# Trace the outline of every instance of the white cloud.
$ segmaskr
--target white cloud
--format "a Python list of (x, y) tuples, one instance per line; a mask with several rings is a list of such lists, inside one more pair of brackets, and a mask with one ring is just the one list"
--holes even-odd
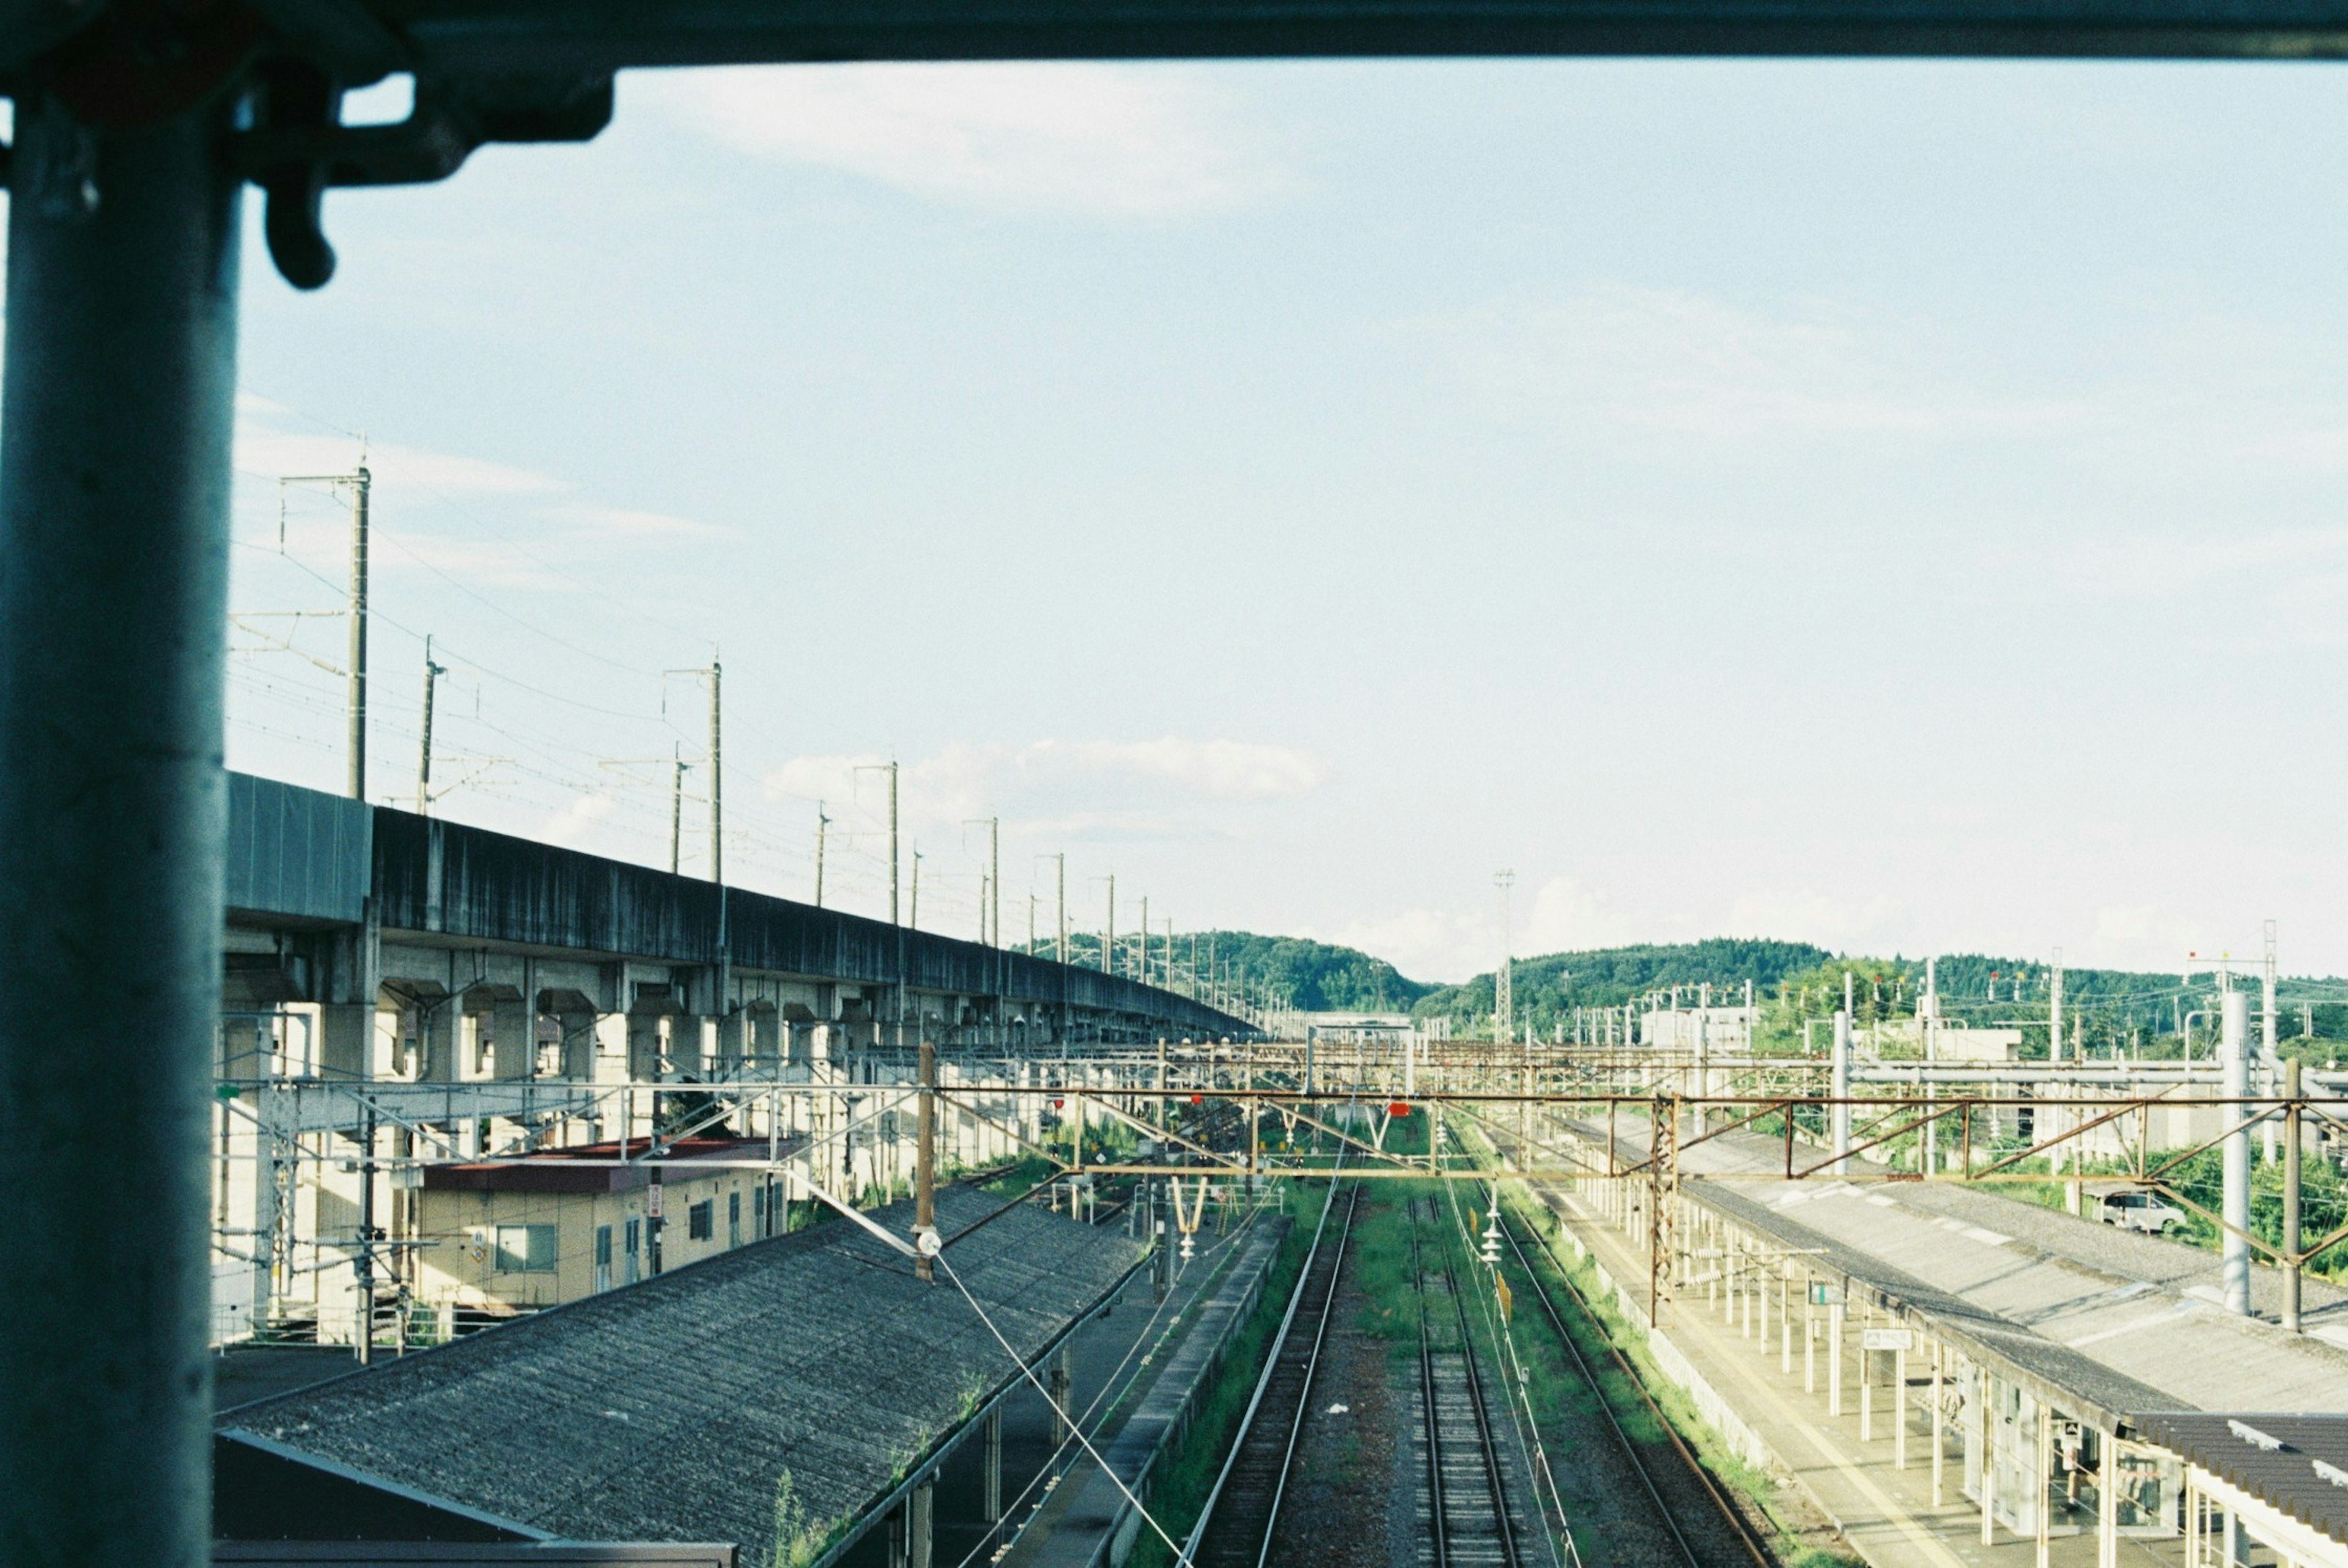
[(1329, 931), (1308, 929), (1301, 933), (1312, 938), (1356, 948), (1390, 962), (1407, 979), (1441, 983), (1457, 983), (1493, 968), (1498, 949), (1498, 927), (1492, 917), (1464, 915), (1456, 911), (1419, 907), (1357, 922)]
[[(1100, 839), (1198, 837), (1216, 831), (1201, 814), (1211, 808), (1296, 799), (1322, 787), (1329, 776), (1327, 766), (1308, 752), (1278, 745), (1168, 736), (1143, 742), (1043, 740), (1024, 744), (956, 744), (900, 766), (901, 812), (909, 823), (947, 826), (980, 815), (1002, 815), (1021, 831)], [(873, 754), (797, 757), (767, 774), (764, 783), (769, 797), (816, 798), (883, 811), (885, 784), (873, 768), (888, 759)]]
[(1726, 917), (1711, 934), (1809, 942), (1837, 951), (1868, 953), (1894, 951), (1900, 946), (1900, 933), (1910, 926), (1905, 908), (1890, 897), (1878, 897), (1855, 900), (1803, 887), (1768, 888), (1748, 892), (1733, 900)]
[[(363, 457), (375, 483), (394, 487), (406, 483), (453, 496), (511, 496), (557, 492), (572, 487), (567, 482), (536, 472), (490, 461), (395, 444), (368, 443)], [(238, 471), (272, 479), (291, 475), (337, 475), (350, 472), (362, 459), (361, 443), (346, 436), (309, 435), (273, 428), (255, 416), (268, 410), (259, 406), (243, 406), (236, 435), (234, 462)]]
[(2085, 401), (2001, 396), (1967, 386), (1901, 325), (1846, 308), (1805, 302), (1772, 315), (1683, 291), (1609, 283), (1554, 302), (1493, 307), (1402, 323), (1501, 417), (1565, 422), (1587, 434), (1640, 435), (1676, 444), (1689, 437), (1746, 442), (1788, 437), (1914, 436), (2075, 426), (2093, 412)]
[(876, 64), (727, 68), (658, 75), (644, 87), (671, 115), (742, 152), (783, 162), (839, 169), (930, 199), (983, 208), (1131, 218), (1219, 210), (1254, 200), (1283, 182), (1272, 161), (1241, 132), (1225, 96), (1190, 73), (1164, 67), (1058, 63)]
[(546, 520), (568, 524), (580, 532), (616, 539), (707, 537), (724, 535), (729, 531), (703, 522), (658, 512), (573, 503), (536, 508), (532, 515)]
[(619, 802), (610, 794), (596, 793), (576, 795), (542, 822), (531, 835), (541, 843), (566, 847), (577, 845), (600, 824), (613, 815)]

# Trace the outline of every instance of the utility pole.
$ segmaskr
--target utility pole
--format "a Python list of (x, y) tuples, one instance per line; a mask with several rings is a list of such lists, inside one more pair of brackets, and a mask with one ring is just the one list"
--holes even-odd
[(1031, 890), (1027, 899), (1028, 909), (1027, 917), (1028, 940), (1026, 946), (1026, 951), (1029, 956), (1034, 956), (1037, 943), (1037, 910), (1038, 896)]
[(1138, 978), (1143, 985), (1148, 985), (1150, 976), (1149, 949), (1149, 900), (1145, 895), (1140, 901), (1141, 917), (1138, 935), (1139, 949), (1139, 960)]
[(2064, 975), (2060, 948), (2054, 949), (2050, 979), (2050, 1040), (2049, 1062), (2062, 1061), (2064, 1053), (2063, 986)]
[(2296, 1058), (2283, 1064), (2283, 1088), (2286, 1100), (2283, 1125), (2283, 1170), (2281, 1246), (2284, 1272), (2281, 1327), (2287, 1333), (2302, 1331), (2302, 1292), (2303, 1263), (2301, 1257), (2302, 1160), (2302, 1063)]
[(1054, 856), (1057, 867), (1057, 921), (1056, 960), (1065, 966), (1068, 960), (1068, 932), (1066, 910), (1065, 851)]
[(417, 809), (419, 815), (428, 815), (430, 804), (430, 781), (433, 754), (433, 734), (437, 678), (448, 671), (434, 661), (432, 655), (432, 637), (427, 633), (425, 642), (423, 696), (417, 803)]
[(1500, 956), (1495, 977), (1495, 1043), (1505, 1043), (1512, 1040), (1514, 1032), (1511, 960), (1509, 893), (1516, 876), (1512, 869), (1503, 869), (1495, 874), (1494, 882), (1498, 893), (1500, 914)]
[(892, 925), (898, 923), (899, 867), (899, 764), (893, 757), (887, 765), (889, 784), (888, 814), (890, 887), (890, 917)]
[[(710, 811), (710, 880), (723, 883), (722, 853), (722, 667), (714, 654), (710, 666), (664, 671), (664, 676), (706, 677), (709, 682), (708, 736), (707, 765), (711, 775)], [(676, 849), (673, 849), (673, 862), (679, 858)], [(665, 694), (662, 704), (665, 712)]]
[(280, 478), (281, 488), (291, 484), (323, 484), (335, 487), (350, 486), (352, 527), (347, 612), (346, 695), (346, 795), (364, 800), (366, 765), (367, 634), (369, 584), (369, 517), (371, 476), (362, 456), (361, 463), (350, 474), (294, 476)]
[(920, 873), (923, 854), (915, 846), (911, 852), (911, 881), (908, 926), (913, 929), (918, 929), (918, 906), (920, 881)]
[[(2271, 919), (2264, 922), (2264, 962), (2263, 967), (2260, 1061), (2257, 1080), (2261, 1092), (2273, 1092), (2279, 1056), (2277, 990), (2276, 922)], [(2263, 1163), (2270, 1165), (2276, 1163), (2278, 1129), (2274, 1121), (2269, 1120), (2262, 1123)]]
[(2222, 1150), (2221, 1233), (2221, 1284), (2226, 1309), (2246, 1317), (2250, 1312), (2250, 1166), (2246, 1099), (2249, 1091), (2247, 995), (2231, 989), (2230, 979), (2221, 970), (2220, 1033), (2222, 1119), (2227, 1129)]
[(1001, 899), (998, 815), (982, 819), (965, 819), (964, 826), (984, 824), (990, 831), (988, 868), (983, 877), (980, 903), (980, 940), (983, 945), (1003, 946), (1000, 927)]
[(708, 723), (710, 760), (710, 837), (711, 881), (724, 883), (722, 855), (722, 668), (715, 655), (708, 671), (710, 681), (710, 702)]
[(1107, 897), (1101, 957), (1103, 972), (1113, 976), (1115, 972), (1115, 927), (1116, 877), (1111, 874), (1106, 877)]
[(818, 813), (815, 849), (814, 905), (819, 910), (824, 907), (824, 886), (828, 825), (830, 820), (825, 811), (825, 803), (820, 799), (817, 802)]
[(369, 583), (369, 507), (371, 476), (363, 463), (352, 475), (352, 543), (348, 616), (348, 794), (352, 799), (365, 799), (366, 753), (367, 637)]
[(673, 746), (673, 765), (670, 868), (672, 875), (681, 874), (682, 784), (688, 765), (681, 758), (681, 747)]
[(937, 1067), (935, 1044), (924, 1039), (919, 1045), (919, 1073), (920, 1088), (917, 1122), (916, 1212), (913, 1229), (917, 1254), (915, 1266), (917, 1277), (927, 1283), (933, 1279), (932, 1246), (935, 1239), (936, 1110)]

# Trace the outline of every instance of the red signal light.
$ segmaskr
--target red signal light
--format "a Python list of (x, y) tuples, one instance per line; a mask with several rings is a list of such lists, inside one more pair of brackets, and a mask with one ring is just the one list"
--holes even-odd
[(1194, 1093), (1189, 1096), (1189, 1103), (1195, 1105), (1203, 1104), (1203, 1096), (1198, 1093)]
[(1411, 1112), (1411, 1106), (1406, 1102), (1397, 1101), (1390, 1103), (1388, 1109), (1390, 1116), (1397, 1118), (1407, 1117)]

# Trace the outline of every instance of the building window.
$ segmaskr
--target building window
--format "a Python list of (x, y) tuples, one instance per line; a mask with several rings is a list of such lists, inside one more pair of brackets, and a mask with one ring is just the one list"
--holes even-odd
[(500, 1273), (552, 1273), (556, 1266), (558, 1226), (530, 1225), (498, 1225), (495, 1231), (495, 1271)]
[(599, 1292), (610, 1289), (613, 1283), (613, 1227), (607, 1225), (597, 1227), (595, 1234), (594, 1255), (594, 1289)]
[(770, 1234), (767, 1225), (767, 1188), (763, 1184), (753, 1190), (753, 1235), (763, 1237)]
[(705, 1241), (713, 1238), (715, 1206), (713, 1199), (705, 1199), (691, 1205), (688, 1210), (688, 1239), (695, 1241)]
[(633, 1284), (641, 1278), (642, 1219), (631, 1217), (624, 1225), (623, 1278), (625, 1283)]
[(728, 1194), (728, 1247), (738, 1247), (742, 1242), (742, 1231), (741, 1195), (738, 1190)]

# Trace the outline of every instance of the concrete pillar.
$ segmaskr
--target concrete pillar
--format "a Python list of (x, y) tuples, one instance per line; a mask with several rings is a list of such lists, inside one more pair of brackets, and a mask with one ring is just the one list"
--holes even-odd
[(908, 1568), (933, 1568), (934, 1477), (925, 1478), (913, 1488), (907, 1501)]
[(2110, 1434), (2099, 1433), (2098, 1507), (2096, 1568), (2117, 1568), (2118, 1557), (2119, 1482), (2119, 1446), (2117, 1439)]
[(632, 1081), (645, 1081), (659, 1078), (662, 1046), (662, 1020), (658, 1014), (630, 1014), (626, 1017), (626, 1076)]
[(418, 1082), (449, 1082), (457, 1080), (458, 999), (451, 996), (425, 1001), (417, 1008), (415, 1076)]
[(989, 1409), (983, 1421), (983, 1445), (982, 1505), (982, 1521), (991, 1525), (1003, 1517), (1002, 1491), (1003, 1468), (1003, 1432), (1001, 1406)]
[(1894, 1380), (1894, 1469), (1903, 1470), (1907, 1467), (1908, 1447), (1908, 1384), (1907, 1350), (1901, 1348), (1892, 1351)]
[(1840, 1302), (1828, 1307), (1828, 1413), (1831, 1418), (1842, 1415), (1843, 1393), (1843, 1347), (1846, 1308)]
[(2051, 1550), (2051, 1511), (2048, 1495), (2051, 1489), (2054, 1458), (2051, 1407), (2041, 1400), (2039, 1404), (2034, 1471), (2036, 1480), (2033, 1508), (2034, 1525), (2034, 1568), (2050, 1568)]
[(491, 1032), (493, 1076), (499, 1081), (520, 1080), (536, 1077), (537, 1015), (534, 1000), (519, 996), (509, 1000), (500, 995), (487, 1016)]
[(1931, 1442), (1931, 1470), (1932, 1505), (1936, 1510), (1944, 1506), (1944, 1484), (1945, 1440), (1943, 1426), (1944, 1378), (1946, 1356), (1944, 1348), (1936, 1343), (1932, 1348), (1932, 1364), (1928, 1425)]
[(364, 1003), (323, 1005), (320, 1009), (319, 1071), (329, 1081), (346, 1081), (372, 1077), (376, 1005), (371, 1000)]
[(566, 1078), (580, 1081), (591, 1081), (594, 1074), (594, 1061), (597, 1045), (598, 1020), (593, 1014), (560, 1013), (561, 1075)]
[(1994, 1512), (1997, 1423), (1994, 1419), (1994, 1381), (1986, 1366), (1976, 1364), (1974, 1386), (1976, 1396), (1975, 1423), (1980, 1465), (1979, 1476), (1980, 1542), (1985, 1547), (1994, 1545)]

